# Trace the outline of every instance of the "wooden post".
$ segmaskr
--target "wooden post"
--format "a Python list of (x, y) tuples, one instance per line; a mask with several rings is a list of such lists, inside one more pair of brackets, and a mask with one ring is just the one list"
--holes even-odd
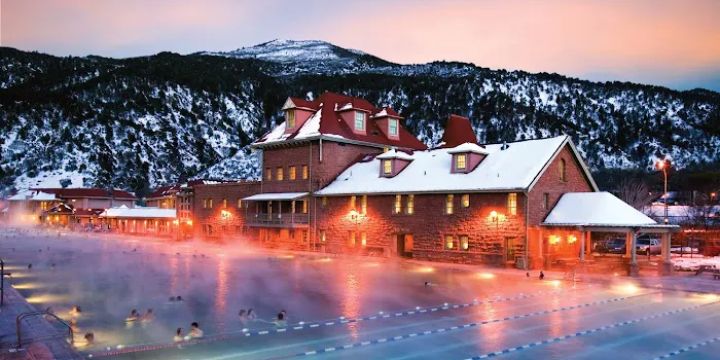
[(583, 262), (585, 261), (586, 243), (586, 232), (581, 228), (580, 250), (580, 261)]

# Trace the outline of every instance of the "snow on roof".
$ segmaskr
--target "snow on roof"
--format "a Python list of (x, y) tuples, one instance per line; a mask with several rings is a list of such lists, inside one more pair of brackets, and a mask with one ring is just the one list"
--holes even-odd
[(345, 170), (331, 184), (315, 193), (319, 195), (373, 194), (387, 194), (421, 192), (497, 191), (518, 190), (529, 188), (536, 177), (559, 149), (569, 140), (566, 135), (552, 138), (523, 141), (512, 143), (505, 150), (501, 150), (502, 144), (493, 144), (485, 145), (487, 155), (474, 170), (468, 173), (451, 173), (452, 156), (447, 148), (413, 152), (413, 161), (396, 176), (389, 178), (379, 176), (380, 161), (377, 157), (370, 161), (356, 163)]
[(414, 160), (413, 156), (407, 153), (402, 151), (398, 151), (397, 149), (392, 149), (388, 151), (377, 156), (376, 159), (382, 160), (387, 159), (398, 159), (410, 161)]
[(564, 225), (607, 226), (611, 227), (616, 226), (631, 226), (658, 225), (658, 223), (633, 207), (608, 192), (581, 192), (577, 193), (565, 193), (551, 211), (543, 223), (543, 225)]
[(47, 193), (42, 191), (30, 190), (19, 192), (19, 193), (9, 198), (8, 200), (13, 201), (49, 201), (56, 200), (55, 194)]
[(100, 215), (101, 217), (122, 218), (163, 218), (172, 219), (176, 218), (176, 209), (163, 209), (155, 207), (141, 207), (129, 208), (124, 205), (123, 206), (111, 208), (106, 210)]
[(248, 201), (262, 201), (285, 200), (293, 200), (301, 198), (306, 196), (310, 193), (306, 192), (290, 192), (286, 193), (265, 193), (257, 194), (247, 197), (246, 197), (241, 200)]
[(481, 154), (488, 154), (488, 151), (484, 148), (474, 143), (465, 143), (449, 149), (447, 153), (453, 154), (460, 153), (464, 153), (471, 152)]

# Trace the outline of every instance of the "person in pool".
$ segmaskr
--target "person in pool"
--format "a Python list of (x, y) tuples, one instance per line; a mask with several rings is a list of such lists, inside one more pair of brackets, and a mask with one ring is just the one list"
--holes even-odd
[(94, 333), (90, 332), (89, 332), (84, 335), (84, 339), (86, 340), (86, 344), (89, 345), (93, 344), (95, 340)]
[(71, 317), (75, 317), (79, 316), (82, 312), (82, 310), (79, 305), (74, 305), (70, 311), (69, 310), (69, 314)]
[(247, 310), (246, 317), (248, 320), (254, 320), (256, 319), (256, 315), (252, 308), (250, 308)]
[(200, 338), (202, 338), (204, 334), (202, 330), (199, 328), (199, 324), (197, 322), (193, 322), (191, 325), (191, 329), (189, 335), (190, 337), (195, 339)]
[(141, 320), (142, 321), (150, 321), (154, 319), (154, 315), (153, 310), (152, 308), (148, 308), (145, 314), (142, 315)]
[(140, 317), (140, 315), (136, 309), (132, 309), (129, 315), (126, 319), (126, 322), (132, 322), (137, 321)]
[(175, 342), (182, 342), (184, 339), (182, 332), (182, 327), (181, 329), (180, 327), (176, 329), (176, 333), (172, 340)]

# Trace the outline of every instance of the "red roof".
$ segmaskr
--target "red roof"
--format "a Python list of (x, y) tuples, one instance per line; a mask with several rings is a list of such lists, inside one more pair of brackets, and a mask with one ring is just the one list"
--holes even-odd
[[(396, 111), (390, 108), (379, 108), (364, 99), (330, 92), (326, 92), (313, 101), (291, 98), (292, 102), (299, 107), (302, 101), (302, 106), (321, 112), (321, 116), (319, 132), (323, 135), (338, 135), (345, 139), (403, 148), (422, 150), (427, 149), (426, 145), (419, 140), (401, 124), (399, 128), (399, 139), (391, 139), (385, 136), (384, 132), (380, 130), (375, 120), (381, 117), (373, 117), (384, 109), (390, 116), (400, 118)], [(366, 134), (357, 134), (341, 119), (339, 114), (343, 108), (367, 111), (371, 116), (366, 126)], [(255, 143), (259, 145), (266, 141), (273, 141), (266, 138), (271, 134), (268, 133)], [(289, 140), (295, 138), (302, 127), (296, 131), (282, 140)]]
[(448, 148), (455, 147), (464, 143), (477, 143), (477, 139), (469, 119), (458, 115), (453, 114), (449, 116), (442, 139), (443, 144), (442, 147)]
[(34, 188), (33, 190), (54, 194), (59, 197), (64, 198), (72, 198), (95, 197), (108, 198), (113, 197), (116, 199), (122, 199), (135, 200), (135, 196), (133, 194), (126, 191), (116, 189), (112, 190), (112, 196), (108, 189), (96, 188)]
[(153, 190), (146, 198), (154, 198), (166, 196), (171, 195), (173, 195), (179, 191), (181, 187), (181, 185), (177, 184), (173, 185), (168, 185), (159, 187)]

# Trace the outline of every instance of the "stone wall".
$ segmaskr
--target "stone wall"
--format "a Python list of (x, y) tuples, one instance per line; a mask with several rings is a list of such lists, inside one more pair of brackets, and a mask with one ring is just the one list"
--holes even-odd
[[(254, 214), (255, 210), (246, 207), (248, 202), (241, 202), (242, 207), (238, 207), (238, 200), (259, 193), (260, 187), (260, 182), (234, 182), (236, 183), (206, 184), (194, 186), (194, 195), (193, 204), (194, 214), (193, 229), (195, 236), (200, 238), (226, 240), (242, 238), (252, 231), (246, 227), (246, 213)], [(212, 208), (208, 205), (212, 199)], [(223, 200), (228, 200), (225, 206)]]

